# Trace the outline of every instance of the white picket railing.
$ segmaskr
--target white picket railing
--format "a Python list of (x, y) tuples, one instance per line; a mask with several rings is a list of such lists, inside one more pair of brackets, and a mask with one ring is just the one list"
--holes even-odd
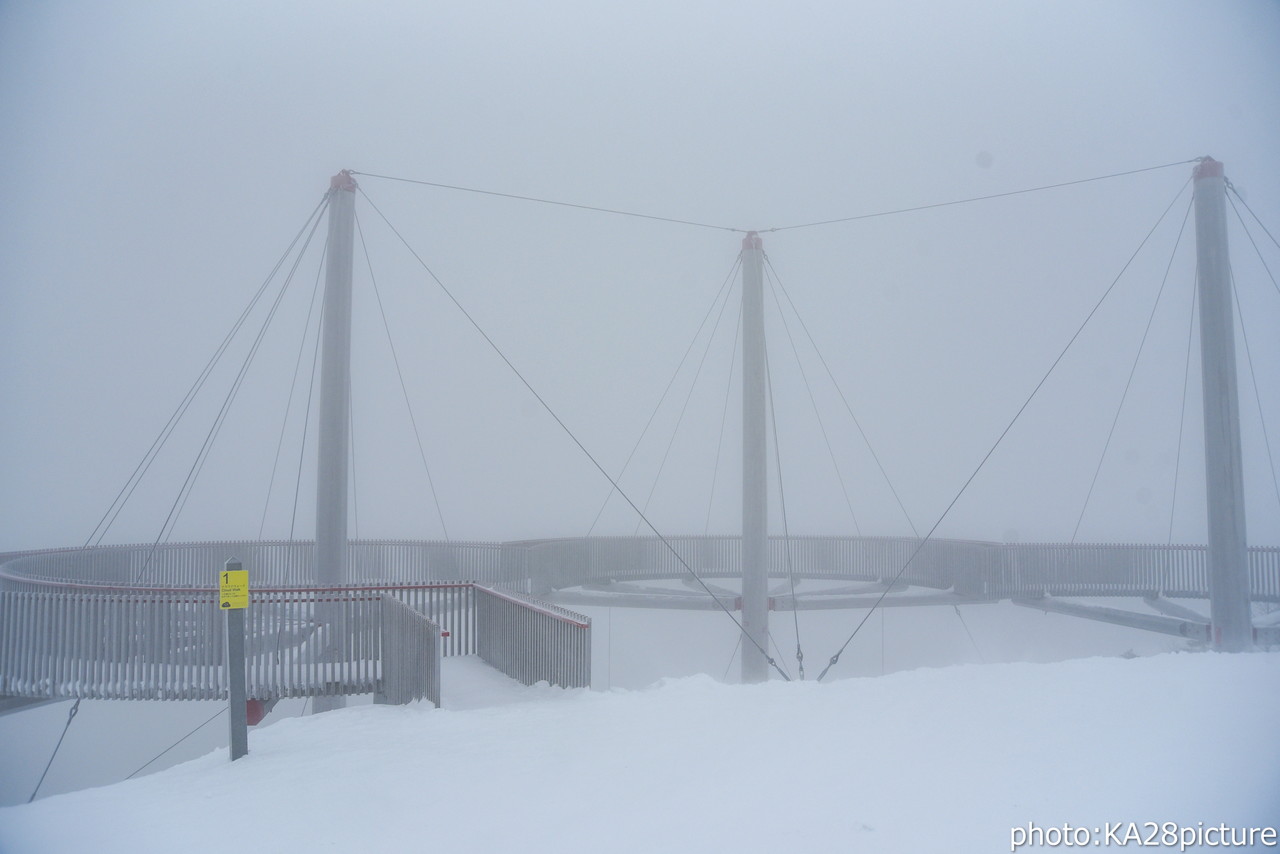
[[(386, 682), (387, 666), (401, 667), (416, 656), (476, 654), (518, 679), (572, 686), (590, 684), (590, 620), (531, 599), (526, 595), (589, 583), (688, 577), (684, 564), (707, 579), (739, 575), (740, 538), (698, 536), (671, 538), (671, 549), (653, 537), (603, 537), (496, 543), (356, 541), (349, 548), (351, 584), (338, 588), (312, 587), (314, 546), (309, 542), (232, 542), (101, 547), (0, 554), (0, 694), (28, 697), (90, 697), (132, 699), (207, 699), (226, 696), (221, 663), (223, 620), (214, 603), (212, 581), (227, 559), (238, 559), (250, 572), (252, 595), (247, 619), (249, 695), (258, 698), (369, 693), (402, 696)], [(1209, 597), (1204, 546), (1136, 544), (1005, 544), (960, 540), (896, 538), (803, 536), (770, 540), (772, 576), (882, 582), (899, 575), (908, 584), (993, 600), (1062, 596), (1124, 596)], [(1280, 547), (1254, 547), (1248, 551), (1253, 600), (1280, 603)], [(426, 690), (420, 680), (397, 668), (406, 696)], [(412, 619), (383, 602), (388, 596), (419, 616)]]

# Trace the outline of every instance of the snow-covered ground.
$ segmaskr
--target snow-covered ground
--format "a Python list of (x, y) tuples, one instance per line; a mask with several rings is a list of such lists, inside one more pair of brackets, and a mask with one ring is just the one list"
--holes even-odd
[(1175, 822), (1185, 825), (1256, 827), (1280, 825), (1280, 654), (1177, 653), (1135, 658), (1093, 658), (1050, 663), (975, 664), (824, 682), (726, 685), (703, 675), (669, 680), (643, 690), (575, 691), (514, 685), (473, 660), (451, 660), (446, 675), (452, 698), (448, 708), (359, 706), (318, 716), (291, 719), (251, 732), (251, 755), (232, 765), (221, 750), (154, 775), (0, 810), (0, 851), (10, 854), (71, 852), (396, 851), (787, 852), (791, 851), (1008, 852), (1014, 827), (1084, 827), (1105, 847), (1106, 825)]
[[(849, 647), (828, 679), (880, 675), (925, 667), (991, 662), (1048, 662), (1099, 656), (1150, 655), (1186, 648), (1187, 642), (1178, 638), (1028, 609), (1005, 603), (948, 608), (880, 608)], [(39, 789), (40, 798), (121, 781), (132, 774), (150, 775), (227, 745), (226, 703), (84, 701)], [(708, 674), (722, 681), (735, 681), (739, 671), (739, 635), (735, 625), (720, 613), (592, 607), (580, 609), (593, 619), (593, 684), (596, 689), (645, 688), (664, 678)], [(62, 702), (0, 717), (0, 807), (27, 802), (63, 732), (71, 704)], [(860, 612), (806, 611), (799, 622), (811, 680), (861, 617)], [(796, 676), (794, 623), (787, 614), (776, 614), (772, 625), (779, 664)], [(471, 684), (447, 672), (444, 687), (445, 708), (458, 708)], [(263, 724), (264, 729), (303, 712), (303, 700), (282, 700)], [(1100, 603), (1133, 608), (1133, 602)], [(368, 704), (368, 697), (351, 700)]]

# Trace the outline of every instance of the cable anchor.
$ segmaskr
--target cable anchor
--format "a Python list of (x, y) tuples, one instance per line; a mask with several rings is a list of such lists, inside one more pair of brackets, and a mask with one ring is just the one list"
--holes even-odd
[(834, 665), (838, 663), (840, 657), (840, 653), (837, 653), (831, 657), (827, 665), (819, 675), (816, 681), (820, 682)]

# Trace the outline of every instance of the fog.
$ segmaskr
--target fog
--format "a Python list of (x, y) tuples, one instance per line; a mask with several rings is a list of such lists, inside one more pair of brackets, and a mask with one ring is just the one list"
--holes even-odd
[[(464, 9), (320, 4), (112, 6), (6, 4), (2, 29), (9, 202), (3, 210), (5, 463), (2, 491), (7, 549), (82, 543), (339, 168), (761, 230), (1071, 181), (1213, 154), (1273, 234), (1280, 204), (1270, 157), (1280, 118), (1280, 11), (1262, 3), (1200, 4), (879, 4), (857, 12), (821, 3), (785, 13), (763, 5), (650, 6), (630, 14), (583, 4), (471, 4)], [(956, 207), (764, 235), (765, 249), (919, 528), (932, 524), (1189, 175), (1191, 165)], [(361, 187), (609, 471), (620, 468), (738, 252), (740, 234), (363, 178)], [(609, 488), (435, 287), (362, 198), (357, 206), (451, 537), (496, 539), (584, 534)], [(941, 531), (954, 536), (1063, 540), (1071, 536), (1186, 206), (1183, 197)], [(1079, 538), (1159, 541), (1167, 537), (1193, 265), (1184, 238)], [(171, 538), (256, 537), (324, 231), (303, 262)], [(441, 537), (363, 261), (358, 251), (353, 398), (359, 535)], [(767, 299), (789, 521), (800, 531), (843, 533), (853, 526), (771, 299)], [(732, 311), (727, 312), (651, 505), (662, 530), (702, 531), (730, 361)], [(104, 541), (153, 541), (241, 361), (245, 333)], [(892, 534), (909, 530), (811, 351), (806, 366), (864, 532)], [(1235, 222), (1236, 275), (1251, 325), (1263, 405), (1274, 421), (1277, 294)], [(1275, 542), (1277, 509), (1247, 375), (1242, 369), (1253, 541)], [(1195, 389), (1188, 403), (1174, 540), (1203, 539)], [(688, 365), (622, 484), (647, 495), (690, 376)], [(296, 403), (263, 534), (288, 537), (302, 428)], [(710, 530), (735, 532), (736, 422), (730, 417)], [(634, 531), (635, 516), (612, 504), (596, 532)], [(296, 536), (313, 528), (305, 469)]]
[[(996, 540), (1205, 541), (1197, 337), (1187, 398), (1182, 400), (1194, 275), (1194, 231), (1180, 235), (1193, 157), (1212, 155), (1272, 235), (1280, 224), (1280, 7), (1270, 2), (879, 2), (867, 4), (653, 3), (631, 8), (554, 0), (544, 3), (6, 3), (0, 6), (0, 141), (7, 172), (0, 221), (0, 390), (3, 407), (0, 550), (82, 545), (340, 168), (362, 172), (355, 278), (353, 397), (355, 536), (442, 538), (489, 540), (633, 533), (638, 519), (615, 497), (592, 526), (610, 487), (407, 251), (373, 207), (378, 208), (598, 461), (617, 476), (687, 349), (691, 353), (620, 482), (664, 533), (737, 533), (740, 446), (733, 299), (709, 336), (745, 228), (761, 231), (771, 265), (840, 385), (837, 393), (795, 318), (765, 297), (787, 524), (793, 533), (900, 535), (932, 527), (1113, 280), (1116, 288), (940, 527), (938, 535)], [(305, 325), (325, 234), (312, 241), (168, 540), (314, 536), (314, 418), (301, 446), (312, 337)], [(1280, 543), (1280, 501), (1262, 430), (1280, 442), (1280, 292), (1229, 209), (1233, 266), (1256, 378), (1238, 347), (1250, 542)], [(155, 541), (262, 320), (255, 312), (102, 542)], [(703, 223), (702, 227), (373, 178), (391, 176)], [(1028, 194), (805, 228), (792, 226), (1004, 193), (1177, 164)], [(441, 508), (433, 503), (372, 285), (376, 281)], [(904, 516), (843, 405), (848, 400), (907, 511)], [(1280, 253), (1241, 207), (1271, 273), (1280, 272)], [(1035, 657), (993, 628), (991, 656)], [(782, 530), (776, 490), (770, 526)]]

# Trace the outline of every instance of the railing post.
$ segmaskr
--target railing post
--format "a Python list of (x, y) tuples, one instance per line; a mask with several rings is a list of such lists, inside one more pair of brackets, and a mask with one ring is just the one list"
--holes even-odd
[(401, 649), (397, 646), (399, 639), (395, 619), (396, 615), (395, 605), (401, 604), (388, 595), (382, 594), (379, 604), (378, 635), (378, 648), (379, 671), (375, 686), (373, 704), (395, 704), (394, 692), (398, 682), (399, 675), (398, 670)]

